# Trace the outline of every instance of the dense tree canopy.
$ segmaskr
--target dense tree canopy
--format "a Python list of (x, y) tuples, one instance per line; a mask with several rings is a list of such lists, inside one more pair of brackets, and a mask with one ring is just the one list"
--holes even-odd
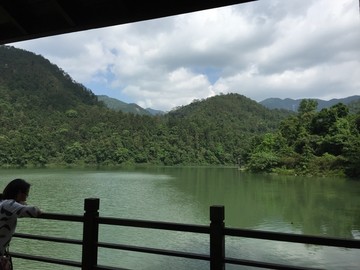
[(328, 108), (324, 108), (320, 112), (316, 112), (316, 101), (312, 100), (303, 100), (300, 105), (298, 114), (283, 120), (278, 131), (274, 133), (266, 134), (256, 144), (252, 149), (247, 161), (248, 169), (252, 171), (283, 172), (287, 172), (299, 174), (314, 175), (345, 174), (352, 177), (360, 177), (360, 147), (360, 131), (359, 127), (360, 119), (360, 112), (350, 114), (348, 107), (340, 103)]

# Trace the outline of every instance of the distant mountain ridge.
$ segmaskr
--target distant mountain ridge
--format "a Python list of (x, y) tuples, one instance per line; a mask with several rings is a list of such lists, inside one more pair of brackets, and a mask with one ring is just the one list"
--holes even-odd
[(117, 111), (121, 111), (126, 113), (130, 113), (142, 115), (155, 115), (164, 114), (164, 112), (162, 111), (149, 108), (145, 109), (138, 105), (134, 103), (126, 103), (117, 99), (109, 97), (110, 96), (104, 95), (97, 95), (98, 100), (103, 102), (107, 108)]
[[(112, 98), (105, 95), (98, 95), (98, 100), (104, 102), (105, 106), (113, 110), (142, 115), (162, 115), (166, 113), (165, 111), (157, 110), (150, 108), (145, 109), (134, 103), (126, 103), (115, 98)], [(258, 103), (269, 109), (283, 109), (295, 112), (297, 112), (299, 105), (303, 99), (295, 99), (287, 98), (283, 99), (277, 98), (268, 98)], [(360, 102), (360, 95), (355, 95), (347, 97), (344, 98), (327, 100), (315, 99), (318, 103), (317, 111), (319, 111), (324, 108), (328, 108), (338, 103), (342, 103), (346, 105), (350, 105), (356, 102)]]
[(130, 113), (142, 115), (152, 115), (148, 111), (139, 106), (139, 105), (132, 103), (129, 104), (114, 98), (104, 95), (97, 95), (98, 100), (103, 102), (108, 108), (113, 110), (120, 111), (127, 113)]
[[(141, 115), (163, 115), (165, 112), (151, 108), (144, 108), (134, 103), (126, 103), (117, 99), (109, 97), (105, 95), (95, 95), (92, 91), (81, 84), (76, 82), (65, 72), (40, 55), (39, 55), (9, 46), (0, 46), (0, 84), (12, 90), (6, 94), (12, 99), (16, 100), (20, 96), (25, 96), (22, 100), (26, 107), (55, 109), (66, 110), (82, 103), (89, 105), (97, 105), (101, 103), (112, 110)], [(296, 112), (302, 99), (292, 99), (268, 98), (258, 103), (269, 109), (284, 109)], [(330, 107), (340, 102), (349, 105), (360, 102), (360, 95), (353, 96), (337, 99), (326, 100), (314, 99), (318, 101), (318, 110)]]
[[(296, 112), (302, 99), (292, 99), (288, 98), (284, 99), (276, 98), (269, 98), (259, 102), (259, 103), (266, 107), (270, 109), (284, 109)], [(344, 98), (327, 100), (329, 101), (318, 99), (314, 99), (318, 102), (318, 106), (317, 108), (319, 111), (324, 108), (328, 108), (338, 103), (342, 103), (346, 105), (347, 105), (353, 102), (358, 101), (360, 100), (360, 96), (358, 95), (353, 95), (355, 96), (351, 96)]]

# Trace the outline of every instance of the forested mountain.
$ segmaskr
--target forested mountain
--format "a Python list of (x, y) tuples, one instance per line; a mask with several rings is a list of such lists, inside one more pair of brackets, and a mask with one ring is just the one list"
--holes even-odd
[(0, 46), (0, 86), (2, 87), (1, 98), (19, 107), (25, 106), (29, 109), (54, 110), (52, 109), (63, 110), (71, 108), (79, 104), (93, 105), (98, 104), (97, 98), (91, 91), (75, 81), (65, 72), (49, 62), (48, 60), (42, 57), (26, 51), (7, 46)]
[(151, 115), (151, 113), (145, 109), (136, 104), (132, 103), (129, 104), (114, 98), (109, 97), (105, 95), (98, 95), (97, 97), (99, 101), (100, 101), (104, 102), (105, 106), (109, 108), (117, 111), (121, 111), (126, 113), (130, 113), (142, 115)]
[(41, 166), (49, 164), (115, 165), (141, 163), (170, 165), (183, 164), (217, 164), (232, 165), (237, 163), (238, 158), (246, 152), (252, 136), (274, 130), (288, 113), (275, 110), (270, 110), (245, 97), (234, 94), (213, 97), (206, 100), (194, 102), (162, 116), (135, 115), (107, 109), (91, 91), (75, 81), (66, 73), (42, 57), (26, 51), (6, 46), (0, 46), (0, 114), (0, 162), (1, 166)]
[[(228, 94), (213, 97), (200, 101), (198, 100), (188, 105), (177, 108), (164, 116), (171, 133), (177, 134), (178, 138), (177, 140), (181, 143), (184, 150), (183, 154), (189, 151), (194, 155), (191, 159), (201, 163), (218, 164), (236, 164), (248, 150), (252, 136), (262, 134), (277, 128), (281, 119), (285, 119), (289, 115), (289, 111), (271, 110), (267, 109), (253, 101), (239, 94)], [(182, 155), (174, 150), (174, 155)]]
[(166, 114), (153, 116), (128, 113), (109, 109), (88, 89), (73, 80), (70, 76), (41, 56), (32, 53), (6, 46), (0, 46), (0, 167), (25, 166), (114, 166), (134, 164), (185, 165), (232, 165), (239, 164), (245, 169), (258, 172), (283, 172), (301, 174), (344, 174), (356, 177), (360, 176), (360, 122), (359, 103), (354, 101), (350, 107), (340, 103), (317, 112), (317, 102), (313, 100), (306, 100), (300, 104), (298, 113), (285, 110), (269, 109), (248, 98), (238, 94), (221, 95), (202, 100), (196, 100), (188, 105), (177, 108)]
[[(284, 109), (293, 111), (297, 111), (302, 100), (303, 99), (292, 99), (288, 98), (284, 99), (276, 98), (267, 98), (259, 103), (270, 109)], [(330, 108), (330, 107), (339, 103), (344, 103), (342, 104), (348, 105), (353, 102), (360, 101), (360, 96), (358, 95), (353, 95), (355, 96), (346, 97), (346, 98), (326, 100), (316, 99), (318, 106), (317, 105), (317, 110), (319, 111), (324, 108)]]

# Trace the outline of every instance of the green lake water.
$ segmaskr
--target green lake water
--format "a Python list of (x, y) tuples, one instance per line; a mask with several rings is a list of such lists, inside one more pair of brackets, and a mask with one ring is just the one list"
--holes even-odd
[[(32, 185), (28, 203), (38, 205), (44, 212), (83, 215), (84, 198), (100, 198), (100, 216), (173, 222), (205, 225), (209, 225), (209, 206), (214, 205), (225, 205), (225, 223), (227, 227), (254, 229), (282, 232), (360, 239), (360, 182), (336, 178), (311, 178), (246, 174), (232, 168), (140, 168), (136, 169), (106, 170), (46, 169), (1, 170), (0, 189), (3, 189), (7, 182), (18, 177), (28, 180)], [(317, 246), (240, 238), (226, 237), (226, 256), (231, 257), (330, 269), (360, 269), (360, 250)], [(99, 241), (209, 254), (208, 236), (196, 234), (101, 225)], [(209, 263), (193, 260), (106, 249), (99, 249), (99, 264), (132, 269), (194, 269), (198, 270), (209, 269)], [(72, 245), (14, 238), (10, 246), (11, 251), (64, 259), (80, 261), (81, 247)], [(35, 219), (19, 219), (17, 232), (82, 239), (82, 226), (76, 223)], [(78, 269), (74, 268), (18, 259), (14, 259), (15, 270)], [(254, 269), (254, 268), (226, 265), (226, 269)]]

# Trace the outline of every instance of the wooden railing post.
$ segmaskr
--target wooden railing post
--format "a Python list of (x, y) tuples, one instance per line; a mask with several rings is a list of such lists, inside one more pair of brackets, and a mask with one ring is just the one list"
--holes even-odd
[(210, 206), (210, 222), (211, 220), (210, 227), (210, 270), (225, 270), (225, 262), (224, 264), (225, 256), (225, 245), (224, 226), (225, 228), (224, 221), (224, 206)]
[(84, 208), (85, 212), (84, 214), (83, 235), (82, 258), (82, 270), (93, 270), (97, 264), (98, 250), (97, 244), (98, 242), (99, 225), (96, 219), (99, 215), (99, 208), (100, 200), (97, 198), (87, 198), (84, 202)]

